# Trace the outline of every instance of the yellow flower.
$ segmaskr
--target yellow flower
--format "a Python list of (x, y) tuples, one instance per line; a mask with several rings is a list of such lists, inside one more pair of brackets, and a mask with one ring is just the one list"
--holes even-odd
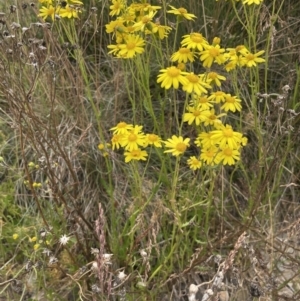
[(214, 84), (219, 87), (221, 86), (221, 81), (225, 81), (226, 79), (226, 77), (221, 75), (216, 72), (209, 72), (207, 75), (207, 82), (212, 85), (213, 84)]
[(145, 12), (157, 11), (157, 10), (161, 9), (161, 6), (153, 6), (149, 3), (145, 2), (146, 3), (132, 3), (129, 7), (129, 12), (133, 14), (137, 13), (141, 15), (144, 15)]
[(131, 161), (132, 160), (141, 160), (145, 161), (147, 156), (148, 156), (147, 152), (138, 148), (139, 149), (134, 149), (130, 151), (124, 153), (125, 157), (125, 162), (127, 163)]
[(37, 250), (40, 246), (40, 244), (36, 244), (33, 246), (34, 250)]
[(112, 149), (114, 150), (115, 148), (118, 149), (120, 148), (122, 139), (123, 139), (123, 134), (114, 134), (111, 140), (112, 144)]
[(237, 149), (242, 141), (242, 134), (238, 132), (233, 131), (232, 127), (229, 125), (224, 126), (224, 125), (217, 130), (215, 130), (211, 131), (211, 139), (222, 148), (223, 148), (227, 145), (229, 148), (233, 149)]
[(210, 132), (201, 132), (198, 136), (195, 141), (195, 143), (198, 147), (202, 147), (204, 149), (208, 149), (213, 146), (215, 145), (214, 140), (211, 139), (212, 133)]
[(182, 71), (178, 68), (174, 66), (172, 66), (170, 67), (165, 69), (161, 69), (160, 72), (162, 73), (158, 75), (157, 83), (160, 83), (161, 81), (161, 87), (166, 89), (170, 89), (171, 87), (175, 87), (173, 88), (178, 89), (180, 83), (183, 85), (188, 84), (188, 80), (182, 75)]
[(18, 239), (19, 235), (15, 233), (12, 235), (12, 237), (14, 240)]
[(169, 13), (171, 13), (180, 17), (182, 17), (188, 20), (194, 20), (192, 19), (197, 18), (194, 14), (188, 13), (186, 9), (181, 7), (179, 8), (178, 9), (170, 5), (169, 6), (173, 9), (166, 12)]
[(229, 148), (229, 147), (224, 146), (221, 150), (217, 155), (216, 161), (220, 163), (221, 161), (223, 165), (234, 165), (236, 161), (239, 161), (240, 159), (240, 153), (238, 150)]
[(145, 147), (147, 147), (149, 145), (154, 145), (156, 147), (161, 148), (162, 146), (162, 141), (160, 137), (158, 135), (154, 134), (147, 134), (145, 140), (144, 148)]
[(108, 33), (112, 33), (116, 31), (123, 32), (125, 31), (125, 27), (124, 24), (125, 20), (123, 18), (119, 18), (116, 20), (114, 20), (109, 23), (105, 25), (107, 34)]
[(172, 29), (171, 27), (163, 25), (161, 25), (158, 23), (153, 23), (152, 26), (152, 33), (156, 34), (156, 32), (161, 40), (168, 36), (168, 34)]
[(110, 11), (109, 15), (112, 16), (119, 15), (124, 8), (125, 8), (124, 1), (122, 0), (112, 0), (112, 5), (110, 7)]
[(215, 127), (216, 128), (221, 125), (222, 125), (222, 121), (219, 118), (223, 116), (226, 116), (226, 114), (224, 113), (217, 115), (215, 115), (215, 110), (213, 109), (212, 108), (209, 112), (209, 117), (208, 115), (204, 123), (205, 126), (211, 125)]
[(204, 93), (208, 93), (207, 92), (206, 88), (211, 88), (211, 86), (203, 80), (202, 81), (203, 76), (200, 76), (196, 75), (192, 72), (190, 73), (186, 73), (186, 79), (189, 81), (185, 84), (183, 84), (183, 90), (187, 92), (188, 93), (194, 93), (199, 96)]
[(36, 242), (37, 238), (38, 237), (33, 236), (35, 237), (29, 238), (29, 242)]
[(103, 143), (99, 143), (101, 144), (98, 144), (98, 149), (100, 150), (104, 150), (105, 146)]
[(216, 102), (216, 103), (225, 102), (226, 93), (222, 91), (214, 91), (216, 92), (212, 92), (210, 96), (209, 95), (208, 100)]
[(188, 123), (190, 126), (194, 121), (197, 126), (201, 124), (200, 123), (205, 121), (209, 115), (210, 114), (208, 110), (202, 110), (199, 106), (197, 107), (193, 107), (189, 106), (187, 107), (188, 113), (184, 113), (183, 117), (183, 121)]
[(208, 165), (212, 165), (217, 164), (219, 163), (216, 157), (218, 150), (218, 148), (214, 145), (206, 149), (202, 149), (200, 157), (200, 159), (206, 163)]
[[(157, 12), (152, 11), (148, 13), (150, 14), (145, 15), (141, 17), (140, 21), (134, 24), (133, 27), (135, 30), (136, 31), (144, 31), (148, 24), (153, 23), (151, 22), (156, 13)], [(151, 29), (151, 26), (150, 27)]]
[(265, 62), (265, 59), (258, 57), (260, 56), (263, 54), (264, 54), (265, 51), (263, 50), (260, 51), (255, 54), (253, 54), (250, 52), (248, 52), (247, 50), (241, 52), (243, 56), (241, 57), (240, 62), (242, 66), (245, 66), (250, 68), (254, 66), (257, 66), (257, 63), (261, 63)]
[(125, 44), (120, 44), (119, 46), (120, 50), (118, 54), (120, 57), (125, 58), (133, 58), (136, 54), (140, 54), (144, 52), (144, 48), (145, 42), (140, 36), (132, 34), (129, 34), (129, 35), (125, 37)]
[(189, 145), (190, 138), (185, 138), (184, 140), (182, 136), (176, 137), (178, 136), (173, 135), (171, 139), (170, 137), (167, 141), (164, 141), (166, 147), (169, 148), (171, 148), (163, 152), (166, 153), (170, 153), (175, 156), (178, 156), (184, 153)]
[(202, 162), (194, 156), (191, 156), (187, 161), (187, 162), (189, 166), (192, 170), (200, 169), (202, 165)]
[(181, 42), (181, 45), (190, 49), (199, 49), (197, 50), (202, 51), (209, 45), (206, 39), (199, 33), (194, 32), (186, 36), (185, 34), (183, 37), (184, 38)]
[(233, 96), (230, 94), (226, 94), (225, 97), (225, 101), (223, 105), (222, 104), (221, 109), (226, 111), (226, 112), (230, 111), (234, 112), (239, 111), (241, 111), (242, 106), (241, 105), (241, 100), (236, 97), (238, 96)]
[(181, 48), (171, 56), (171, 61), (173, 62), (178, 61), (178, 63), (182, 62), (187, 63), (189, 60), (189, 62), (193, 62), (194, 60), (194, 54), (189, 48), (183, 47)]
[(119, 122), (115, 127), (110, 128), (111, 131), (113, 131), (113, 134), (126, 134), (128, 131), (129, 130), (133, 129), (133, 125), (131, 124), (126, 124), (128, 123), (121, 121), (123, 122)]
[(142, 128), (142, 126), (137, 126), (136, 124), (131, 130), (127, 131), (127, 133), (123, 135), (123, 137), (121, 141), (121, 145), (123, 148), (124, 146), (126, 150), (131, 151), (139, 148), (139, 146), (143, 146), (145, 143), (145, 134), (141, 132)]
[(206, 45), (206, 50), (201, 51), (200, 56), (200, 60), (203, 61), (203, 66), (209, 68), (210, 68), (213, 63), (218, 63), (219, 65), (223, 64), (226, 60), (226, 58), (223, 53), (225, 52), (225, 49), (219, 47), (221, 46), (219, 45), (212, 46), (208, 45), (207, 47)]
[(59, 8), (57, 11), (58, 15), (63, 18), (78, 18), (78, 13), (81, 13), (81, 11), (72, 7), (73, 6), (68, 5), (64, 8)]
[(193, 98), (190, 103), (191, 105), (196, 106), (200, 106), (198, 107), (202, 110), (210, 110), (211, 107), (213, 107), (213, 105), (206, 94), (200, 96), (193, 94)]
[(244, 4), (252, 5), (253, 4), (259, 5), (264, 1), (262, 0), (244, 0), (243, 3)]
[(42, 9), (41, 7), (40, 12), (38, 16), (43, 18), (45, 20), (49, 15), (54, 21), (55, 13), (55, 8), (51, 5), (47, 6), (49, 7), (42, 6)]

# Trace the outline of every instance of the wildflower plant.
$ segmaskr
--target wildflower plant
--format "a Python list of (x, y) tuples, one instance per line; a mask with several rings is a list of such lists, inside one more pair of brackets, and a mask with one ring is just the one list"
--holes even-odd
[[(297, 170), (299, 163), (297, 143), (299, 119), (299, 90), (300, 74), (297, 59), (285, 55), (284, 48), (297, 54), (296, 42), (297, 22), (297, 4), (290, 5), (287, 1), (240, 0), (198, 1), (180, 2), (115, 0), (104, 1), (54, 0), (40, 0), (32, 3), (0, 4), (0, 264), (3, 275), (0, 284), (0, 295), (9, 300), (40, 299), (108, 300), (159, 299), (199, 299), (200, 292), (204, 299), (258, 297), (264, 291), (259, 289), (264, 275), (283, 274), (281, 264), (286, 249), (288, 267), (298, 260), (291, 251), (298, 227)], [(266, 281), (266, 297), (281, 297), (279, 289), (292, 281), (295, 288), (299, 277), (293, 275), (275, 287), (271, 279)], [(249, 287), (249, 296), (240, 295), (234, 282)], [(270, 260), (265, 270), (258, 267), (256, 255)], [(283, 12), (292, 8), (293, 17), (285, 18)], [(200, 283), (190, 284), (191, 278)]]

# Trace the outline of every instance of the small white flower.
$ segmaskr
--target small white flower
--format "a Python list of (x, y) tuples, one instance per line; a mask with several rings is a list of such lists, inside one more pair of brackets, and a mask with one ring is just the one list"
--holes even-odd
[(111, 257), (112, 259), (113, 254), (106, 254), (108, 253), (104, 254), (103, 255), (102, 257), (104, 261), (104, 264), (110, 265), (111, 263), (112, 265), (111, 261)]
[(62, 245), (66, 245), (70, 239), (70, 237), (68, 237), (68, 236), (64, 234), (64, 235), (61, 236), (59, 240), (60, 244)]
[(118, 275), (119, 276), (117, 276), (120, 281), (123, 281), (126, 277), (127, 276), (124, 271), (120, 271)]
[(50, 265), (58, 262), (58, 259), (55, 257), (54, 256), (50, 256), (49, 263)]

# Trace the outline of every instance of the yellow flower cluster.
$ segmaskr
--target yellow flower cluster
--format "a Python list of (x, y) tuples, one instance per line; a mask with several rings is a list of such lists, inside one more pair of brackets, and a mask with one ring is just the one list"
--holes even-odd
[[(197, 56), (205, 68), (211, 68), (213, 64), (223, 65), (225, 70), (228, 72), (239, 67), (256, 67), (258, 63), (266, 62), (261, 56), (264, 52), (263, 50), (253, 54), (243, 45), (226, 49), (220, 47), (220, 38), (214, 38), (213, 43), (210, 45), (201, 33), (193, 33), (183, 36), (181, 43), (181, 48), (171, 56), (171, 61), (185, 64), (194, 62)], [(188, 93), (193, 93), (200, 95), (203, 93), (207, 93), (207, 89), (212, 89), (212, 84), (219, 87), (221, 86), (221, 82), (226, 80), (226, 77), (215, 72), (209, 72), (201, 74), (195, 74), (192, 72), (183, 71), (181, 67), (177, 66), (172, 66), (164, 69), (161, 69), (157, 79), (157, 83), (160, 83), (162, 88), (168, 89), (173, 88), (178, 89), (180, 84), (182, 85), (182, 89)]]
[(162, 8), (159, 6), (153, 6), (148, 3), (139, 3), (133, 2), (131, 5), (127, 6), (126, 0), (111, 0), (112, 4), (110, 7), (110, 16), (116, 16), (116, 19), (111, 21), (110, 23), (106, 25), (106, 33), (113, 33), (113, 37), (116, 42), (115, 44), (108, 45), (109, 53), (115, 55), (116, 57), (126, 59), (135, 57), (136, 55), (144, 52), (145, 41), (144, 39), (145, 35), (151, 35), (160, 39), (166, 38), (171, 30), (170, 26), (161, 25), (156, 17), (158, 11)]
[(81, 13), (81, 7), (83, 4), (81, 1), (77, 0), (58, 1), (52, 0), (39, 0), (39, 1), (42, 5), (42, 6), (39, 10), (39, 14), (38, 16), (43, 18), (44, 20), (48, 18), (49, 16), (54, 21), (55, 17), (62, 18), (78, 18), (78, 13)]
[(146, 135), (142, 130), (143, 126), (128, 124), (125, 122), (120, 122), (114, 127), (110, 129), (113, 131), (113, 135), (111, 141), (113, 151), (115, 149), (124, 148), (125, 161), (126, 163), (132, 160), (141, 160), (145, 161), (148, 155), (145, 148), (149, 146), (154, 146), (160, 148), (162, 147), (162, 142), (161, 138), (157, 135), (152, 133)]
[[(252, 68), (265, 61), (261, 56), (264, 52), (263, 50), (253, 54), (243, 45), (232, 48), (225, 49), (220, 46), (220, 39), (215, 37), (210, 45), (207, 40), (201, 33), (194, 32), (183, 36), (181, 43), (181, 48), (171, 56), (171, 61), (181, 64), (193, 63), (197, 59), (202, 62), (203, 67), (207, 68), (207, 72), (200, 74), (185, 71), (186, 67), (172, 66), (160, 70), (157, 81), (163, 89), (168, 89), (172, 88), (177, 89), (182, 88), (188, 95), (190, 102), (186, 107), (186, 111), (183, 115), (183, 122), (196, 125), (200, 133), (194, 143), (200, 148), (198, 157), (194, 156), (190, 157), (187, 162), (191, 169), (195, 170), (199, 168), (203, 165), (216, 165), (220, 164), (227, 165), (234, 165), (240, 158), (240, 149), (247, 143), (247, 139), (240, 133), (234, 131), (230, 125), (224, 125), (222, 121), (222, 117), (226, 116), (229, 111), (234, 112), (240, 112), (242, 108), (241, 101), (238, 97), (225, 92), (221, 90), (222, 82), (227, 81), (225, 76), (211, 70), (212, 64), (222, 65), (227, 72), (240, 67), (245, 67)], [(205, 132), (202, 127), (206, 127)], [(176, 143), (176, 139), (172, 142)]]
[[(194, 142), (198, 149), (199, 155), (190, 157), (187, 161), (190, 168), (194, 170), (198, 169), (205, 165), (233, 165), (239, 160), (242, 147), (247, 144), (247, 138), (233, 129), (231, 125), (224, 123), (224, 117), (230, 112), (234, 113), (242, 111), (242, 101), (239, 97), (223, 91), (222, 84), (227, 78), (221, 73), (230, 72), (238, 68), (252, 68), (266, 61), (261, 57), (265, 51), (251, 52), (245, 45), (240, 45), (234, 48), (222, 48), (220, 38), (215, 37), (211, 43), (199, 32), (194, 32), (182, 36), (179, 49), (171, 55), (172, 65), (160, 70), (156, 81), (163, 89), (182, 89), (187, 95), (189, 101), (183, 114), (183, 121), (190, 125), (196, 126), (198, 135)], [(135, 2), (128, 6), (126, 0), (113, 0), (110, 9), (110, 15), (117, 18), (106, 25), (106, 33), (112, 33), (116, 43), (108, 46), (109, 52), (119, 58), (129, 59), (144, 52), (146, 43), (145, 36), (151, 35), (160, 39), (166, 38), (171, 29), (154, 21), (161, 7), (153, 6), (146, 2), (140, 3)], [(112, 128), (113, 136), (111, 140), (113, 149), (124, 148), (125, 162), (133, 160), (146, 160), (148, 155), (145, 148), (150, 145), (161, 148), (163, 144), (166, 149), (164, 153), (170, 153), (175, 156), (180, 156), (184, 154), (192, 141), (188, 138), (174, 135), (165, 141), (154, 134), (145, 134), (142, 130), (142, 126), (128, 124), (121, 121), (117, 126)], [(178, 20), (184, 19), (192, 21), (197, 17), (183, 8), (177, 8), (170, 6), (171, 10), (166, 12), (176, 16)], [(207, 71), (200, 74), (194, 72), (193, 63), (199, 61)], [(243, 0), (243, 4), (260, 4), (261, 0)], [(218, 73), (212, 69), (218, 65)], [(220, 71), (221, 66), (225, 72)]]

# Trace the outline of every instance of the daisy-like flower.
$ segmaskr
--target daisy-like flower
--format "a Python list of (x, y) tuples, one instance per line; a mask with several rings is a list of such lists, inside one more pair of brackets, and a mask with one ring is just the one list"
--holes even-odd
[(145, 13), (146, 12), (156, 11), (162, 8), (160, 7), (162, 6), (153, 6), (149, 3), (145, 2), (146, 3), (137, 3), (133, 2), (129, 7), (129, 12), (133, 14), (139, 13), (137, 14), (144, 15)]
[(186, 19), (188, 20), (192, 20), (196, 18), (197, 18), (194, 14), (188, 13), (186, 9), (181, 7), (180, 8), (176, 8), (170, 5), (169, 5), (171, 8), (172, 9), (166, 12), (169, 13), (170, 13)]
[(160, 23), (153, 23), (152, 26), (152, 33), (157, 34), (158, 34), (159, 38), (160, 39), (162, 40), (168, 36), (168, 34), (172, 29), (171, 27), (159, 24)]
[(126, 31), (125, 30), (125, 26), (124, 25), (125, 21), (124, 19), (119, 17), (117, 20), (114, 20), (109, 23), (105, 25), (107, 34), (108, 33), (112, 33), (117, 31), (122, 32)]
[(265, 59), (258, 57), (260, 56), (263, 54), (264, 54), (265, 51), (263, 50), (260, 51), (255, 54), (251, 54), (253, 53), (246, 51), (248, 50), (243, 50), (245, 51), (241, 51), (242, 55), (241, 59), (240, 60), (242, 66), (245, 66), (250, 68), (254, 66), (257, 66), (257, 63), (261, 63), (265, 62)]
[(112, 54), (116, 56), (118, 56), (119, 51), (121, 50), (119, 46), (120, 46), (120, 44), (112, 45), (113, 44), (109, 45), (108, 44), (107, 48), (112, 50), (108, 51), (108, 54)]
[(200, 169), (202, 165), (202, 162), (194, 156), (191, 156), (187, 161), (188, 164), (191, 169), (194, 170)]
[(123, 137), (121, 141), (121, 146), (126, 148), (124, 149), (130, 151), (140, 148), (139, 147), (139, 146), (143, 146), (145, 143), (145, 135), (142, 131), (141, 133), (142, 127), (142, 126), (135, 125), (131, 130), (128, 130), (124, 135), (123, 133)]
[(244, 0), (243, 3), (244, 4), (252, 5), (253, 4), (259, 5), (264, 1), (262, 0)]
[(120, 148), (123, 137), (123, 134), (114, 134), (111, 140), (112, 146), (113, 151), (114, 149), (118, 149)]
[(57, 11), (58, 15), (63, 18), (78, 18), (78, 13), (81, 13), (81, 11), (72, 7), (73, 6), (67, 5), (63, 8), (59, 8)]
[(122, 57), (123, 58), (133, 58), (136, 54), (140, 54), (144, 52), (144, 48), (145, 42), (140, 36), (132, 34), (130, 34), (125, 37), (125, 43), (119, 45), (120, 50), (118, 54), (118, 56)]
[(236, 97), (238, 96), (233, 96), (230, 94), (226, 94), (225, 97), (225, 101), (223, 105), (222, 104), (221, 109), (226, 111), (226, 112), (230, 111), (234, 112), (239, 111), (241, 111), (242, 106), (241, 105), (241, 100)]
[(171, 139), (170, 137), (167, 141), (164, 141), (166, 147), (170, 149), (167, 150), (163, 152), (166, 153), (170, 153), (175, 156), (178, 156), (183, 154), (189, 146), (190, 138), (185, 138), (185, 139), (181, 136), (177, 137), (176, 135), (173, 135)]
[(212, 92), (210, 96), (208, 98), (209, 101), (214, 101), (216, 103), (225, 102), (226, 93), (222, 91), (215, 91), (217, 92)]
[(183, 86), (184, 85), (188, 84), (188, 80), (186, 79), (182, 73), (183, 73), (180, 69), (174, 66), (172, 66), (165, 69), (162, 69), (160, 70), (161, 74), (159, 74), (157, 79), (157, 83), (161, 83), (161, 87), (167, 89), (171, 89), (169, 88), (173, 87), (176, 89), (178, 89), (180, 82)]
[(229, 148), (229, 147), (224, 146), (221, 150), (217, 155), (217, 160), (220, 164), (222, 162), (223, 165), (233, 165), (238, 161), (240, 160), (240, 153), (238, 150)]
[(202, 149), (200, 157), (200, 159), (208, 165), (212, 165), (217, 164), (219, 163), (216, 157), (216, 156), (218, 152), (218, 148), (214, 145), (206, 149)]
[(206, 88), (210, 89), (211, 87), (210, 85), (203, 80), (203, 76), (201, 76), (197, 75), (192, 72), (190, 73), (186, 73), (187, 84), (183, 84), (183, 90), (187, 92), (188, 93), (194, 93), (199, 96), (203, 94), (203, 93), (207, 93), (207, 92)]
[(215, 115), (215, 111), (216, 110), (212, 109), (208, 112), (210, 113), (209, 117), (208, 115), (205, 121), (204, 120), (204, 125), (206, 126), (210, 125), (216, 128), (218, 128), (218, 126), (222, 125), (222, 121), (218, 118), (222, 118), (220, 117), (225, 116), (227, 115), (224, 113), (218, 114), (220, 115)]
[(207, 82), (211, 85), (215, 85), (219, 87), (221, 86), (221, 81), (225, 81), (226, 79), (226, 77), (221, 75), (216, 72), (209, 72), (207, 75)]
[(162, 146), (162, 140), (158, 135), (154, 134), (147, 134), (145, 138), (145, 142), (144, 147), (147, 147), (149, 145), (154, 145), (156, 147), (161, 148)]
[(124, 1), (122, 0), (112, 0), (112, 5), (110, 7), (110, 11), (109, 15), (112, 16), (119, 15), (124, 8), (125, 8)]
[(209, 45), (206, 39), (199, 33), (193, 32), (192, 34), (186, 35), (183, 36), (183, 40), (181, 41), (181, 45), (190, 49), (192, 49), (202, 51)]
[(207, 47), (206, 45), (206, 50), (201, 51), (200, 56), (200, 60), (203, 61), (203, 66), (209, 68), (210, 68), (213, 63), (218, 63), (219, 65), (223, 64), (226, 60), (226, 58), (223, 53), (225, 52), (225, 49), (220, 47), (220, 45), (216, 45), (214, 46), (208, 45)]
[(238, 66), (237, 61), (233, 61), (233, 60), (229, 62), (224, 66), (224, 67), (227, 72), (229, 72), (235, 69), (236, 69), (237, 64)]
[(171, 56), (171, 61), (173, 62), (178, 61), (178, 63), (182, 62), (186, 63), (189, 62), (193, 62), (194, 60), (194, 54), (189, 48), (183, 47), (181, 48)]
[(132, 160), (139, 160), (146, 161), (146, 157), (148, 156), (147, 152), (138, 148), (139, 149), (134, 149), (130, 151), (128, 151), (124, 153), (125, 157), (125, 162), (127, 163), (131, 161)]
[(192, 100), (190, 102), (191, 105), (195, 107), (199, 107), (202, 110), (210, 110), (213, 105), (206, 94), (200, 96), (193, 94)]
[(132, 124), (128, 124), (125, 122), (122, 121), (120, 122), (114, 127), (110, 128), (110, 131), (113, 131), (113, 134), (126, 134), (128, 131), (129, 130), (133, 129), (133, 125)]
[(60, 245), (64, 245), (63, 246), (67, 244), (70, 239), (70, 237), (69, 237), (65, 234), (61, 236), (59, 240)]
[(210, 132), (201, 132), (198, 136), (195, 141), (195, 144), (199, 147), (204, 149), (208, 149), (213, 146), (215, 145), (214, 140), (211, 139), (212, 133)]
[(183, 114), (183, 121), (186, 122), (190, 125), (191, 125), (194, 121), (197, 126), (201, 124), (200, 123), (205, 121), (209, 115), (209, 111), (207, 110), (202, 110), (199, 106), (197, 107), (188, 106), (187, 108), (188, 112)]
[(44, 20), (48, 17), (51, 17), (53, 21), (54, 21), (56, 9), (50, 4), (50, 5), (46, 7), (47, 6), (41, 6), (43, 7), (39, 10), (40, 12), (38, 16), (43, 18)]
[(211, 139), (222, 148), (226, 147), (226, 146), (232, 149), (238, 149), (239, 146), (242, 141), (242, 134), (239, 132), (235, 132), (230, 125), (226, 125), (225, 127), (224, 125), (217, 130), (215, 130), (211, 131)]
[(136, 31), (144, 31), (148, 24), (153, 23), (151, 22), (156, 13), (157, 12), (151, 11), (149, 14), (142, 16), (139, 22), (135, 23), (133, 26), (133, 27), (135, 30)]

